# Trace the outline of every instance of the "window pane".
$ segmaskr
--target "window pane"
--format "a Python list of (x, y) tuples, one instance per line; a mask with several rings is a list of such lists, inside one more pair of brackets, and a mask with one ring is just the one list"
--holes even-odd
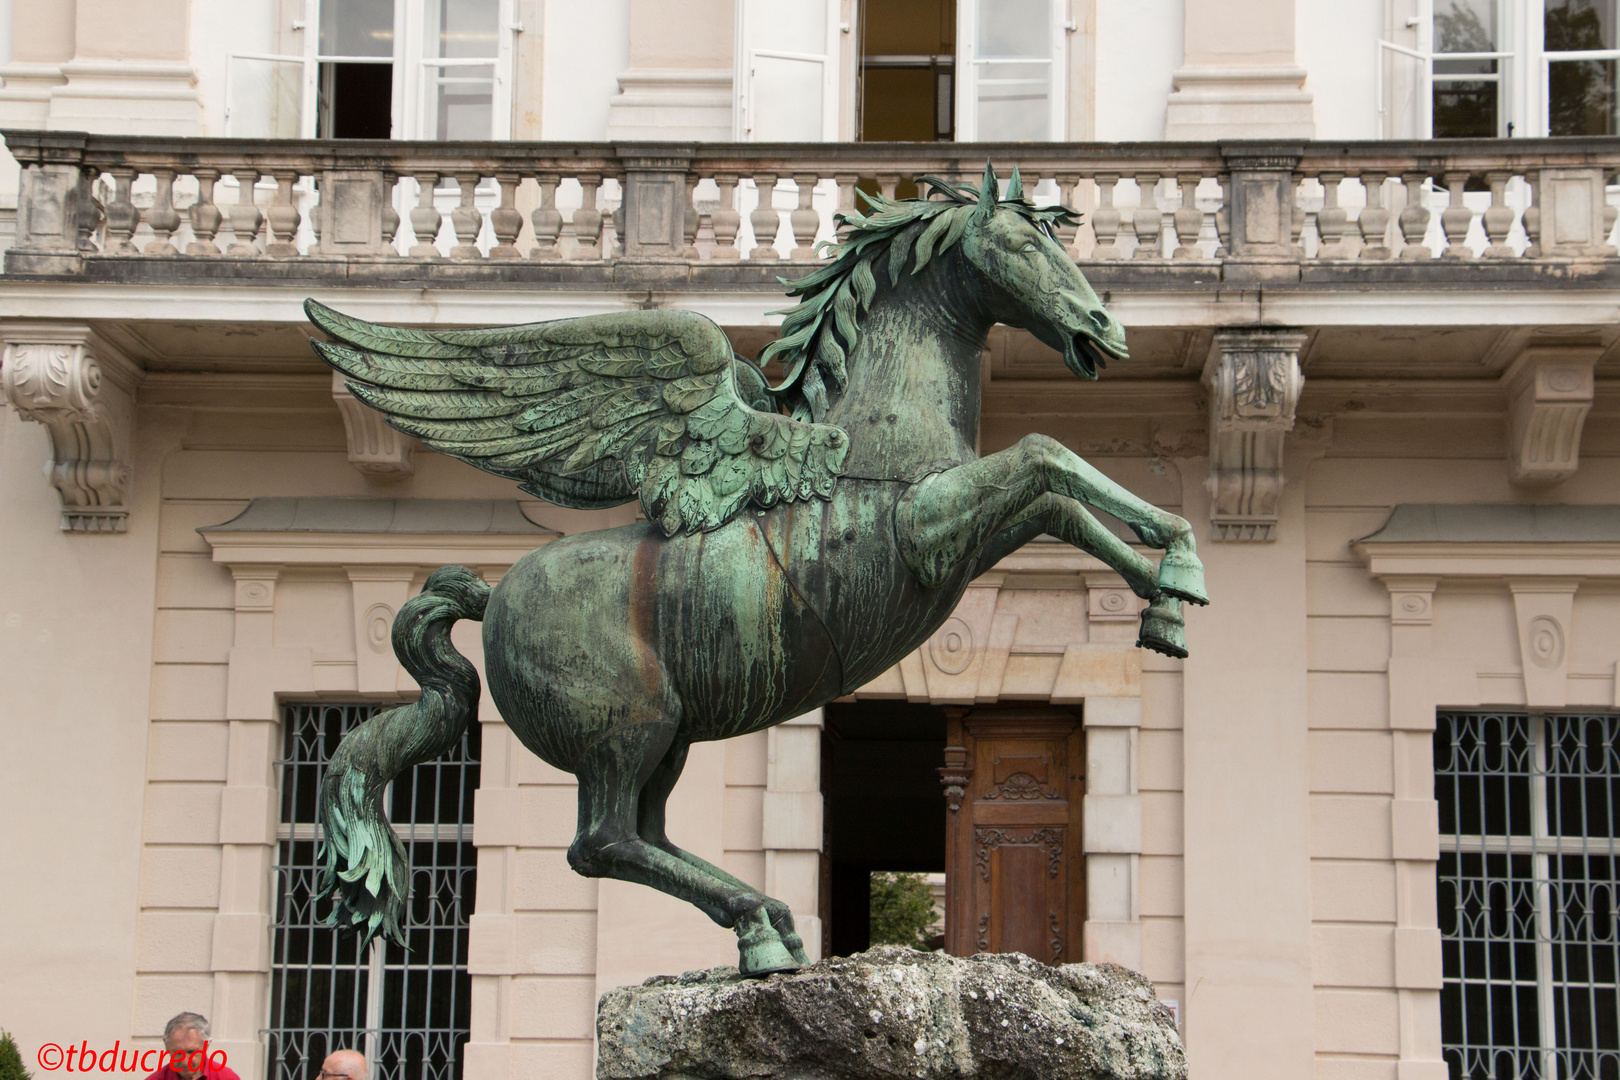
[(1616, 805), (1620, 798), (1620, 717), (1612, 714), (1565, 714), (1548, 716), (1547, 791), (1549, 834), (1566, 837), (1592, 837), (1606, 841), (1617, 835)]
[(1608, 135), (1620, 133), (1616, 123), (1616, 64), (1614, 60), (1558, 61), (1549, 65), (1549, 134), (1556, 136)]
[(319, 52), (324, 56), (347, 56), (392, 57), (394, 50), (394, 0), (323, 0), (320, 13)]
[(441, 57), (476, 58), (495, 58), (497, 49), (498, 0), (442, 0), (437, 29), (439, 47), (437, 55)]
[(1442, 852), (1438, 866), (1440, 928), (1443, 936), (1442, 1039), (1453, 1080), (1492, 1080), (1539, 1075), (1535, 902), (1536, 894), (1529, 855)]
[(1024, 59), (1045, 62), (1037, 63), (976, 63), (978, 138), (989, 140), (1046, 140), (1051, 138), (1052, 20), (1050, 0), (979, 0), (976, 58), (1009, 61)]
[(1435, 80), (1433, 102), (1433, 135), (1437, 138), (1489, 138), (1498, 136), (1498, 112), (1499, 90), (1497, 83), (1470, 80), (1447, 81)]
[(1530, 716), (1521, 713), (1483, 714), (1445, 714), (1434, 735), (1435, 792), (1439, 807), (1441, 836), (1531, 835), (1530, 778), (1534, 761)]
[(1548, 51), (1598, 50), (1615, 48), (1615, 0), (1546, 0), (1544, 23), (1545, 47)]
[(1496, 0), (1434, 0), (1434, 51), (1438, 53), (1459, 52), (1497, 52), (1496, 43), (1497, 11)]

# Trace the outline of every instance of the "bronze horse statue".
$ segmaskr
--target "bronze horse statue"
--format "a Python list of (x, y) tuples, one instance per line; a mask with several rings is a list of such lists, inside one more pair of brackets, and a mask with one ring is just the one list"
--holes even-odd
[[(407, 879), (405, 854), (382, 812), (382, 790), (399, 771), (447, 752), (475, 715), (479, 676), (448, 640), (455, 619), (482, 619), (489, 691), (513, 734), (537, 756), (578, 776), (578, 830), (567, 857), (577, 873), (640, 882), (690, 902), (739, 937), (740, 971), (757, 976), (808, 962), (787, 906), (679, 847), (665, 834), (665, 806), (693, 742), (731, 738), (777, 724), (856, 690), (925, 642), (951, 613), (970, 581), (1043, 532), (1101, 558), (1146, 600), (1138, 645), (1185, 657), (1181, 602), (1208, 603), (1189, 523), (1137, 498), (1052, 438), (1036, 434), (984, 459), (976, 455), (982, 350), (995, 323), (1027, 328), (1084, 380), (1127, 353), (1124, 333), (1055, 239), (1052, 226), (1078, 222), (1070, 210), (1029, 202), (1016, 169), (1004, 194), (989, 166), (979, 188), (925, 176), (923, 200), (868, 199), (870, 212), (839, 215), (842, 237), (828, 261), (789, 289), (801, 299), (759, 361), (780, 360), (787, 376), (774, 388), (710, 320), (689, 311), (650, 310), (479, 330), (413, 331), (361, 322), (309, 301), (309, 319), (337, 343), (315, 341), (319, 354), (350, 379), (352, 394), (434, 449), (509, 478), (537, 497), (570, 507), (603, 508), (640, 498), (647, 521), (558, 539), (522, 557), (493, 589), (464, 567), (440, 567), (394, 621), (393, 647), (422, 690), (418, 701), (380, 714), (348, 734), (322, 783), (323, 894), (335, 897), (332, 924), (397, 938)], [(1096, 520), (1084, 505), (1104, 509), (1165, 555), (1156, 567)]]

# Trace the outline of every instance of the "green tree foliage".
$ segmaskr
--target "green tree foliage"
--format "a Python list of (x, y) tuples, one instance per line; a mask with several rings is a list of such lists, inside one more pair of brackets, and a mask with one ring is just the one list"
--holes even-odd
[(24, 1068), (21, 1053), (14, 1039), (9, 1033), (0, 1032), (0, 1080), (31, 1080), (31, 1073)]
[(930, 951), (929, 939), (938, 933), (931, 889), (923, 875), (912, 873), (891, 873), (875, 872), (870, 875), (870, 945), (901, 945), (924, 951)]

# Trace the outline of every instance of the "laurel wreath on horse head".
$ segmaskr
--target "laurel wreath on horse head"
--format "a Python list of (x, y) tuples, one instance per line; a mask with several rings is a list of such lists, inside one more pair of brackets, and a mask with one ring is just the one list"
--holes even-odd
[(855, 345), (861, 316), (870, 306), (877, 292), (877, 270), (886, 271), (891, 286), (897, 286), (903, 273), (919, 274), (934, 256), (952, 250), (974, 220), (985, 220), (998, 209), (1010, 209), (1051, 233), (1054, 225), (1079, 225), (1079, 215), (1064, 206), (1038, 207), (1026, 197), (1018, 168), (1014, 167), (1006, 192), (1002, 195), (992, 166), (987, 162), (982, 185), (959, 184), (934, 175), (921, 176), (916, 182), (924, 198), (899, 200), (857, 191), (871, 211), (865, 215), (855, 210), (834, 214), (835, 230), (847, 230), (841, 242), (824, 241), (817, 248), (831, 252), (829, 264), (796, 281), (779, 278), (790, 296), (804, 297), (796, 307), (770, 313), (783, 315), (782, 336), (765, 347), (757, 359), (761, 367), (775, 359), (783, 365), (787, 376), (770, 392), (790, 409), (795, 419), (820, 421), (828, 409), (828, 393), (842, 391), (847, 381), (846, 355)]

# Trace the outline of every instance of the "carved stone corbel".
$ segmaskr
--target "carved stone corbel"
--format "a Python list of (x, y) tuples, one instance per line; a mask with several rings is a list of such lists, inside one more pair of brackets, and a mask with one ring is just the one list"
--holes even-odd
[(21, 418), (42, 423), (52, 439), (52, 458), (48, 475), (62, 502), (61, 528), (65, 531), (120, 532), (126, 529), (132, 465), (134, 390), (141, 371), (83, 324), (7, 322), (0, 329), (5, 348), (0, 363), (0, 387)]
[(334, 371), (332, 379), (332, 395), (344, 422), (348, 446), (348, 459), (361, 473), (376, 479), (398, 479), (414, 475), (414, 455), (421, 443), (418, 439), (404, 434), (391, 427), (384, 421), (382, 413), (357, 400), (349, 391), (344, 376)]
[(1294, 428), (1295, 412), (1304, 382), (1298, 356), (1309, 335), (1287, 331), (1218, 331), (1202, 376), (1210, 397), (1210, 479), (1212, 539), (1228, 541), (1268, 541), (1274, 539), (1283, 482), (1283, 451), (1286, 434)]
[(1510, 420), (1509, 458), (1511, 478), (1515, 484), (1532, 487), (1548, 486), (1571, 478), (1577, 470), (1582, 429), (1594, 400), (1594, 366), (1602, 350), (1598, 347), (1529, 347), (1509, 367), (1501, 381), (1507, 395)]

